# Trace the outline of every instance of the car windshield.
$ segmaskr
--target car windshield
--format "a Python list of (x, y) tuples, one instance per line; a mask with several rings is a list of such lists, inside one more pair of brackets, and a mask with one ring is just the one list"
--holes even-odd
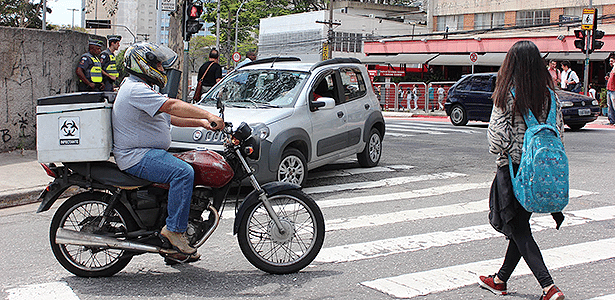
[(230, 74), (218, 85), (207, 93), (205, 97), (199, 104), (204, 105), (214, 105), (218, 99), (222, 100), (225, 106), (253, 108), (292, 107), (309, 74), (305, 72), (282, 70), (240, 70)]

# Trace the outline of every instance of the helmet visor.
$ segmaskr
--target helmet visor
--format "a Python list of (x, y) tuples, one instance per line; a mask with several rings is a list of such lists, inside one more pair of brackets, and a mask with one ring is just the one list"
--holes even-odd
[(173, 65), (177, 58), (177, 54), (172, 50), (166, 46), (162, 45), (159, 45), (157, 49), (153, 51), (158, 61), (162, 64), (163, 68), (167, 69), (171, 67)]

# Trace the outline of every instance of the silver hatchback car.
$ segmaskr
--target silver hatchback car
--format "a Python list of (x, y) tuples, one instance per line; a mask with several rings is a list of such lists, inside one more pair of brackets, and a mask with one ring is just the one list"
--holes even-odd
[[(302, 63), (298, 58), (276, 57), (257, 60), (245, 65), (231, 73), (209, 91), (197, 105), (213, 113), (217, 113), (216, 102), (221, 99), (225, 107), (225, 121), (238, 125), (242, 122), (246, 122), (258, 131), (262, 139), (259, 161), (249, 161), (259, 181), (266, 182), (278, 180), (302, 185), (306, 182), (308, 170), (333, 162), (341, 158), (356, 155), (361, 166), (372, 167), (379, 163), (382, 151), (382, 142), (385, 131), (385, 123), (366, 69), (357, 58), (338, 58), (315, 63)], [(187, 128), (173, 127), (171, 149), (176, 151), (200, 148), (222, 150), (221, 134), (199, 128)]]

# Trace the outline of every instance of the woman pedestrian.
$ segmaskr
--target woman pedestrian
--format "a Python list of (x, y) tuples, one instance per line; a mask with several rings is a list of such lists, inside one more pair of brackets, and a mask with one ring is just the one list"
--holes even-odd
[[(532, 235), (529, 222), (531, 214), (525, 210), (514, 196), (509, 168), (509, 156), (516, 173), (520, 161), (525, 131), (527, 127), (522, 116), (530, 110), (541, 123), (545, 122), (550, 109), (551, 97), (555, 97), (553, 81), (535, 44), (529, 41), (519, 41), (509, 50), (499, 71), (493, 97), (494, 104), (488, 129), (489, 151), (498, 155), (496, 162), (498, 169), (490, 193), (490, 210), (489, 217), (491, 225), (506, 236), (509, 241), (503, 264), (497, 274), (479, 277), (480, 286), (496, 294), (507, 295), (507, 282), (522, 256), (543, 289), (541, 300), (564, 300), (564, 294), (555, 286), (544, 262), (539, 248)], [(563, 120), (560, 104), (556, 101), (557, 127), (563, 135)], [(563, 220), (563, 213), (553, 213), (557, 230)]]

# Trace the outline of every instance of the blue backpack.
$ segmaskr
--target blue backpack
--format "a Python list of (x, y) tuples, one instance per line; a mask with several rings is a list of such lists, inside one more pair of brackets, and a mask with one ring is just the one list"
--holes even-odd
[(551, 107), (545, 124), (540, 124), (530, 110), (523, 116), (527, 127), (525, 134), (520, 163), (516, 176), (513, 170), (512, 161), (509, 154), (509, 165), (514, 194), (519, 202), (528, 212), (549, 213), (562, 211), (569, 201), (569, 171), (568, 160), (556, 124), (556, 101), (554, 92), (550, 90), (551, 98)]

